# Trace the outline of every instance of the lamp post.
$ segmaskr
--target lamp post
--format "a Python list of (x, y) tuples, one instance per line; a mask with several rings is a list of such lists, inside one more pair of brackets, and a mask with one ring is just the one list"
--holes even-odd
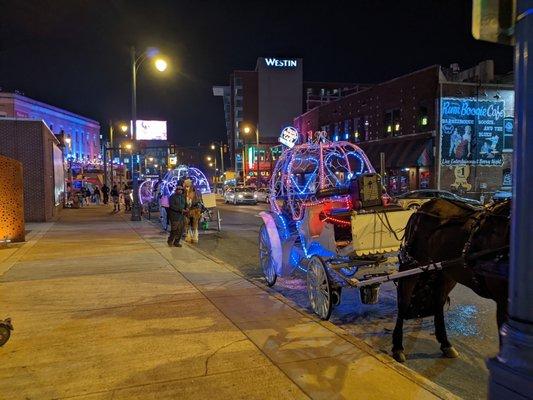
[(213, 142), (212, 146), (211, 144), (211, 149), (214, 150), (216, 149), (216, 145), (218, 145), (219, 146), (221, 163), (221, 170), (223, 175), (225, 173), (224, 162), (224, 153), (223, 155), (224, 144), (221, 140), (220, 142)]
[[(257, 124), (254, 129), (255, 129), (256, 142), (256, 146), (254, 151), (253, 154), (256, 159), (255, 161), (256, 163), (256, 170), (257, 172), (256, 185), (259, 181), (259, 162), (257, 154), (257, 152), (259, 145), (259, 131), (258, 124)], [(244, 128), (244, 132), (245, 134), (249, 134), (252, 130), (252, 128), (248, 125), (247, 124)], [(244, 141), (244, 136), (243, 139)]]
[[(136, 90), (137, 76), (137, 72), (139, 68), (146, 59), (155, 57), (158, 53), (158, 51), (152, 48), (148, 49), (138, 56), (137, 55), (135, 47), (133, 45), (130, 49), (131, 71), (132, 74), (131, 79), (132, 90), (131, 95), (131, 106), (132, 128), (132, 139), (135, 144), (137, 140), (136, 124), (137, 102)], [(141, 210), (138, 192), (138, 175), (135, 169), (135, 163), (134, 159), (138, 156), (132, 152), (132, 179), (133, 201), (131, 216), (132, 221), (141, 221)], [(156, 69), (160, 72), (164, 72), (167, 68), (167, 62), (159, 57), (154, 63)]]

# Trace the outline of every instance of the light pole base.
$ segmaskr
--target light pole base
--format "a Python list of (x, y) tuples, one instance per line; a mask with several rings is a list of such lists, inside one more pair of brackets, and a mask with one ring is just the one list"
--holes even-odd
[(134, 204), (136, 203), (132, 204), (131, 213), (131, 221), (141, 221), (141, 208), (139, 204)]
[(531, 334), (531, 324), (526, 324), (511, 320), (509, 322), (503, 325), (500, 333), (502, 342), (499, 355), (488, 360), (487, 365), (490, 373), (489, 382), (489, 393), (488, 398), (492, 400), (500, 399), (513, 400), (533, 399), (533, 334)]

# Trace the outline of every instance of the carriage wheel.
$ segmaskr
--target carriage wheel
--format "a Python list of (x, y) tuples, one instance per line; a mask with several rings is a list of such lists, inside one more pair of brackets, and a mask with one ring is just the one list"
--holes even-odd
[(313, 256), (310, 260), (307, 271), (307, 290), (310, 303), (313, 310), (321, 319), (326, 320), (330, 317), (332, 310), (332, 289), (325, 266), (321, 258), (317, 256)]
[(275, 284), (277, 277), (274, 260), (271, 253), (271, 244), (268, 232), (266, 225), (263, 224), (260, 229), (259, 238), (259, 256), (260, 264), (268, 286), (272, 286)]

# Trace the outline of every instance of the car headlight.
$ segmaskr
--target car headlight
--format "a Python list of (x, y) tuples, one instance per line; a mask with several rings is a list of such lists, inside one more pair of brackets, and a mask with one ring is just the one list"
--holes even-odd
[(239, 193), (238, 198), (243, 198), (243, 196), (244, 195), (240, 194)]
[(257, 198), (257, 194), (254, 194), (254, 198)]

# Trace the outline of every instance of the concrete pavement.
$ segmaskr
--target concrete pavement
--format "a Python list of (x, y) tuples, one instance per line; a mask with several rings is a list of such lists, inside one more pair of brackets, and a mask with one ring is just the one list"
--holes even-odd
[(449, 393), (343, 333), (340, 329), (322, 323), (233, 272), (230, 267), (202, 255), (191, 247), (171, 248), (166, 246), (165, 237), (154, 225), (147, 222), (130, 222), (125, 215), (113, 214), (104, 206), (62, 211), (59, 222), (51, 224), (33, 224), (26, 244), (0, 250), (0, 318), (11, 316), (15, 327), (11, 340), (0, 351), (0, 398), (21, 399), (206, 399), (289, 399), (320, 398), (408, 399), (453, 398)]

